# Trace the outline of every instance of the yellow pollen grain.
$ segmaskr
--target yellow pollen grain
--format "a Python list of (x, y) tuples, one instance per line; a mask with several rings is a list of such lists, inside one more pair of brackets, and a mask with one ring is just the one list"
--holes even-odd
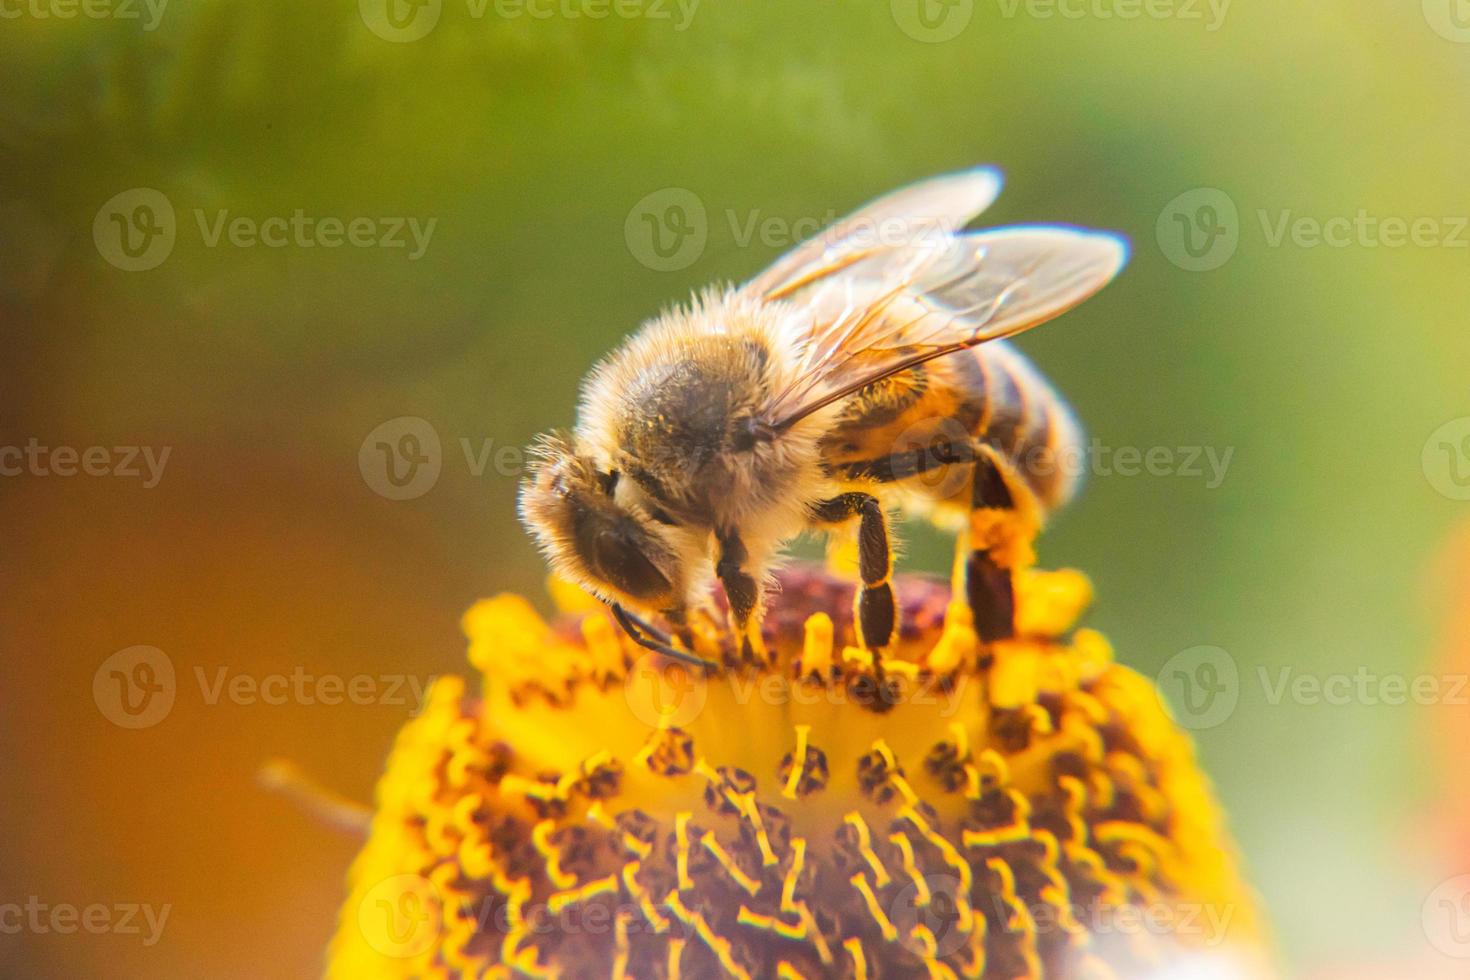
[(977, 645), (974, 631), (970, 625), (946, 624), (939, 638), (924, 659), (925, 667), (937, 674), (948, 674), (961, 668), (972, 659)]
[(905, 777), (895, 772), (889, 775), (889, 784), (896, 788), (903, 797), (907, 804), (912, 805), (919, 803), (920, 799)]
[(774, 852), (759, 812), (754, 792), (740, 794), (733, 793), (727, 794), (740, 811), (742, 816), (753, 825), (758, 847), (761, 852), (764, 866), (771, 867), (779, 865), (779, 858)]
[(630, 861), (622, 868), (622, 879), (625, 887), (638, 903), (640, 911), (648, 922), (653, 926), (655, 933), (662, 934), (669, 928), (669, 920), (659, 912), (656, 904), (646, 888), (637, 880), (636, 875), (642, 866), (640, 861)]
[(979, 798), (981, 794), (981, 779), (979, 770), (973, 764), (965, 764), (964, 769), (966, 780), (965, 797), (974, 800)]
[(759, 891), (761, 883), (747, 875), (738, 865), (728, 852), (720, 845), (712, 832), (705, 832), (701, 839), (701, 844), (716, 859), (735, 882), (750, 895), (754, 897)]
[(900, 676), (911, 681), (919, 677), (920, 665), (916, 662), (890, 659), (883, 662), (884, 669), (887, 673)]
[(959, 852), (950, 842), (931, 827), (926, 819), (913, 807), (905, 807), (899, 815), (908, 820), (925, 839), (939, 850), (946, 864), (956, 872), (960, 883), (954, 898), (960, 918), (957, 924), (962, 931), (967, 933), (973, 928), (972, 911), (969, 899), (973, 878), (970, 866)]
[(549, 836), (555, 829), (555, 820), (546, 819), (537, 823), (532, 831), (532, 844), (545, 860), (548, 878), (557, 888), (568, 889), (576, 885), (576, 876), (564, 871), (560, 866), (561, 852), (549, 840)]
[(1030, 829), (1026, 821), (1018, 819), (1010, 825), (987, 831), (972, 831), (967, 829), (962, 832), (963, 843), (967, 847), (976, 848), (1001, 846), (1026, 840), (1030, 835)]
[(528, 800), (536, 800), (546, 802), (555, 800), (557, 796), (557, 789), (554, 785), (526, 778), (512, 773), (502, 777), (500, 784), (501, 793), (521, 797)]
[(688, 871), (689, 861), (689, 843), (688, 826), (693, 814), (689, 811), (680, 811), (675, 818), (676, 842), (676, 864), (677, 886), (679, 890), (688, 890), (694, 887)]
[(630, 948), (628, 936), (628, 925), (630, 914), (625, 911), (620, 911), (615, 921), (615, 954), (612, 974), (613, 980), (629, 980), (627, 969), (628, 962), (630, 955)]
[(576, 889), (552, 894), (548, 899), (548, 910), (555, 914), (570, 906), (601, 895), (616, 894), (618, 890), (617, 879), (612, 875), (592, 881)]
[(995, 652), (995, 662), (990, 674), (989, 695), (991, 704), (996, 707), (1011, 709), (1034, 705), (1038, 694), (1040, 679), (1040, 658), (1033, 648), (1023, 644), (1007, 641), (998, 641), (994, 644)]
[(980, 754), (978, 761), (982, 776), (987, 774), (991, 775), (997, 786), (1002, 787), (1007, 786), (1010, 782), (1009, 764), (996, 750), (988, 748)]
[(934, 958), (937, 947), (932, 931), (921, 923), (916, 925), (908, 932), (908, 937), (918, 948), (916, 952), (929, 968), (932, 976)]
[(968, 730), (961, 722), (952, 722), (949, 726), (949, 731), (953, 737), (953, 741), (956, 748), (956, 758), (960, 760), (967, 760), (970, 754)]
[(1087, 932), (1073, 914), (1069, 890), (1063, 885), (1048, 885), (1041, 888), (1039, 893), (1042, 900), (1050, 905), (1056, 917), (1057, 923), (1069, 936), (1069, 941), (1076, 945), (1086, 942)]
[(862, 672), (869, 672), (873, 669), (874, 659), (871, 651), (857, 647), (844, 646), (841, 659), (844, 664), (853, 667)]
[(896, 929), (879, 902), (876, 894), (864, 875), (860, 872), (849, 878), (850, 882), (862, 895), (870, 915), (878, 926), (884, 938), (891, 943), (896, 939), (898, 934)]
[(833, 963), (833, 957), (830, 947), (817, 925), (807, 905), (803, 902), (798, 904), (801, 920), (804, 926), (809, 932), (811, 938), (817, 949), (819, 957), (822, 963), (829, 966)]
[(617, 826), (615, 821), (608, 815), (601, 800), (595, 800), (587, 807), (586, 816), (588, 820), (600, 825), (609, 830), (616, 830)]
[(834, 647), (834, 625), (830, 617), (825, 613), (814, 613), (805, 620), (801, 664), (801, 674), (817, 673), (825, 678), (831, 666)]
[(897, 769), (897, 763), (893, 752), (884, 739), (880, 738), (872, 742), (871, 750), (878, 753), (883, 760), (887, 769), (891, 771)]
[(1017, 618), (1016, 629), (1021, 635), (1059, 636), (1069, 630), (1093, 600), (1093, 586), (1085, 574), (1074, 570), (1044, 571), (1029, 569), (1015, 576)]
[(792, 912), (796, 910), (795, 891), (804, 866), (807, 843), (805, 838), (797, 837), (791, 839), (792, 859), (783, 883), (781, 898), (781, 908), (783, 912)]
[(478, 840), (467, 837), (460, 844), (456, 855), (465, 877), (470, 880), (480, 880), (489, 876), (495, 868), (494, 850), (488, 841)]
[(646, 860), (653, 851), (653, 845), (644, 841), (629, 833), (623, 833), (622, 842), (625, 849), (637, 855), (640, 860)]
[(867, 980), (866, 959), (860, 938), (854, 937), (844, 941), (843, 946), (853, 960), (854, 970), (853, 974), (854, 980)]
[(725, 970), (732, 975), (743, 980), (751, 980), (749, 973), (734, 960), (730, 941), (715, 933), (702, 913), (688, 909), (677, 892), (671, 892), (666, 901), (676, 916), (687, 925), (693, 925), (697, 934), (716, 956)]
[(792, 941), (801, 941), (807, 938), (808, 929), (806, 921), (800, 920), (795, 923), (788, 923), (775, 916), (766, 915), (754, 912), (742, 904), (736, 919), (738, 923), (774, 933)]
[(797, 797), (797, 788), (804, 773), (807, 750), (808, 736), (812, 726), (808, 724), (800, 724), (795, 726), (796, 740), (796, 746), (792, 756), (792, 766), (781, 795), (794, 801)]
[(890, 876), (876, 852), (872, 849), (870, 831), (867, 824), (858, 812), (854, 811), (844, 816), (844, 821), (853, 827), (858, 835), (858, 844), (860, 852), (874, 873), (877, 886), (881, 888), (887, 886), (891, 880)]
[(931, 894), (927, 881), (916, 863), (914, 850), (908, 836), (902, 833), (892, 833), (887, 839), (897, 846), (901, 854), (904, 869), (914, 884), (917, 892), (915, 903), (919, 908), (927, 907), (931, 899)]
[(1030, 704), (1022, 709), (1022, 715), (1028, 719), (1032, 733), (1042, 736), (1053, 734), (1055, 730), (1049, 712), (1039, 704)]

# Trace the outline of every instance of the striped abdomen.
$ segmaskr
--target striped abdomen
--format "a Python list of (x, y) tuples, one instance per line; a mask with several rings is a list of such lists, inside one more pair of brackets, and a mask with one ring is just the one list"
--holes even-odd
[(1077, 486), (1083, 463), (1081, 433), (1071, 413), (1058, 394), (1021, 354), (1003, 341), (996, 341), (940, 358), (869, 387), (852, 398), (822, 446), (827, 470), (842, 479), (890, 484), (928, 500), (968, 509), (971, 502), (969, 477), (978, 446), (992, 446), (1011, 471), (1011, 481), (1028, 489), (1044, 513), (1067, 502)]

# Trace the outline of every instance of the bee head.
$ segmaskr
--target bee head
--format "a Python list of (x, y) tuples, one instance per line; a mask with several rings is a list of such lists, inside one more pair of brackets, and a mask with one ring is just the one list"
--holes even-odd
[(519, 508), (521, 519), (557, 573), (605, 599), (629, 602), (647, 608), (659, 609), (679, 598), (675, 593), (677, 558), (658, 530), (658, 524), (635, 504), (617, 500), (618, 471), (601, 469), (579, 450), (572, 438), (559, 432), (543, 436), (533, 448), (531, 471), (520, 488)]

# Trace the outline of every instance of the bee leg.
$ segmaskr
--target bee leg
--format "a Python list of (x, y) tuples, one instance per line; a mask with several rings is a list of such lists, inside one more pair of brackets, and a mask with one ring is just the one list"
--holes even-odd
[(716, 565), (716, 573), (725, 591), (729, 604), (735, 635), (740, 638), (742, 657), (753, 661), (761, 658), (765, 652), (760, 633), (757, 614), (761, 603), (761, 591), (758, 581), (744, 568), (749, 558), (747, 549), (736, 531), (718, 532), (719, 555)]
[(635, 615), (630, 613), (617, 602), (609, 603), (615, 621), (635, 643), (642, 647), (687, 664), (705, 668), (714, 669), (717, 665), (671, 645), (666, 638), (659, 639), (663, 634)]
[(985, 643), (1014, 636), (1014, 596), (1013, 571), (1032, 562), (1030, 544), (1036, 529), (1035, 518), (1016, 503), (1025, 496), (1013, 492), (1009, 472), (992, 447), (980, 443), (976, 448), (976, 460), (973, 473), (972, 506), (964, 580), (966, 596), (971, 609), (977, 634)]
[(891, 644), (896, 627), (896, 603), (890, 579), (892, 568), (890, 543), (885, 513), (878, 499), (866, 493), (850, 492), (817, 504), (814, 510), (815, 518), (822, 523), (839, 524), (855, 516), (860, 516), (858, 539), (859, 565), (862, 587), (858, 594), (855, 619), (858, 629), (860, 644), (867, 649), (881, 649)]

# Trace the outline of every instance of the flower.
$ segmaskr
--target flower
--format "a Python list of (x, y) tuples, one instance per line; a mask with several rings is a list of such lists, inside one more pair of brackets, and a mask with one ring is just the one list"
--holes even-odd
[(899, 641), (880, 658), (850, 645), (852, 582), (817, 567), (786, 569), (764, 626), (770, 663), (739, 662), (725, 632), (706, 622), (696, 631), (696, 650), (719, 668), (690, 669), (632, 644), (601, 611), (557, 588), (569, 612), (547, 624), (521, 596), (504, 595), (478, 603), (464, 617), (471, 663), (484, 675), (479, 694), (455, 677), (437, 681), (422, 713), (401, 731), (379, 786), (370, 839), (350, 871), (350, 890), (329, 955), (329, 977), (978, 977), (1239, 977), (1264, 975), (1262, 930), (1192, 744), (1172, 723), (1148, 680), (1116, 662), (1102, 635), (1072, 625), (1091, 600), (1091, 585), (1079, 572), (1024, 571), (1017, 579), (1017, 638), (982, 645), (945, 582), (900, 577), (903, 623)]

